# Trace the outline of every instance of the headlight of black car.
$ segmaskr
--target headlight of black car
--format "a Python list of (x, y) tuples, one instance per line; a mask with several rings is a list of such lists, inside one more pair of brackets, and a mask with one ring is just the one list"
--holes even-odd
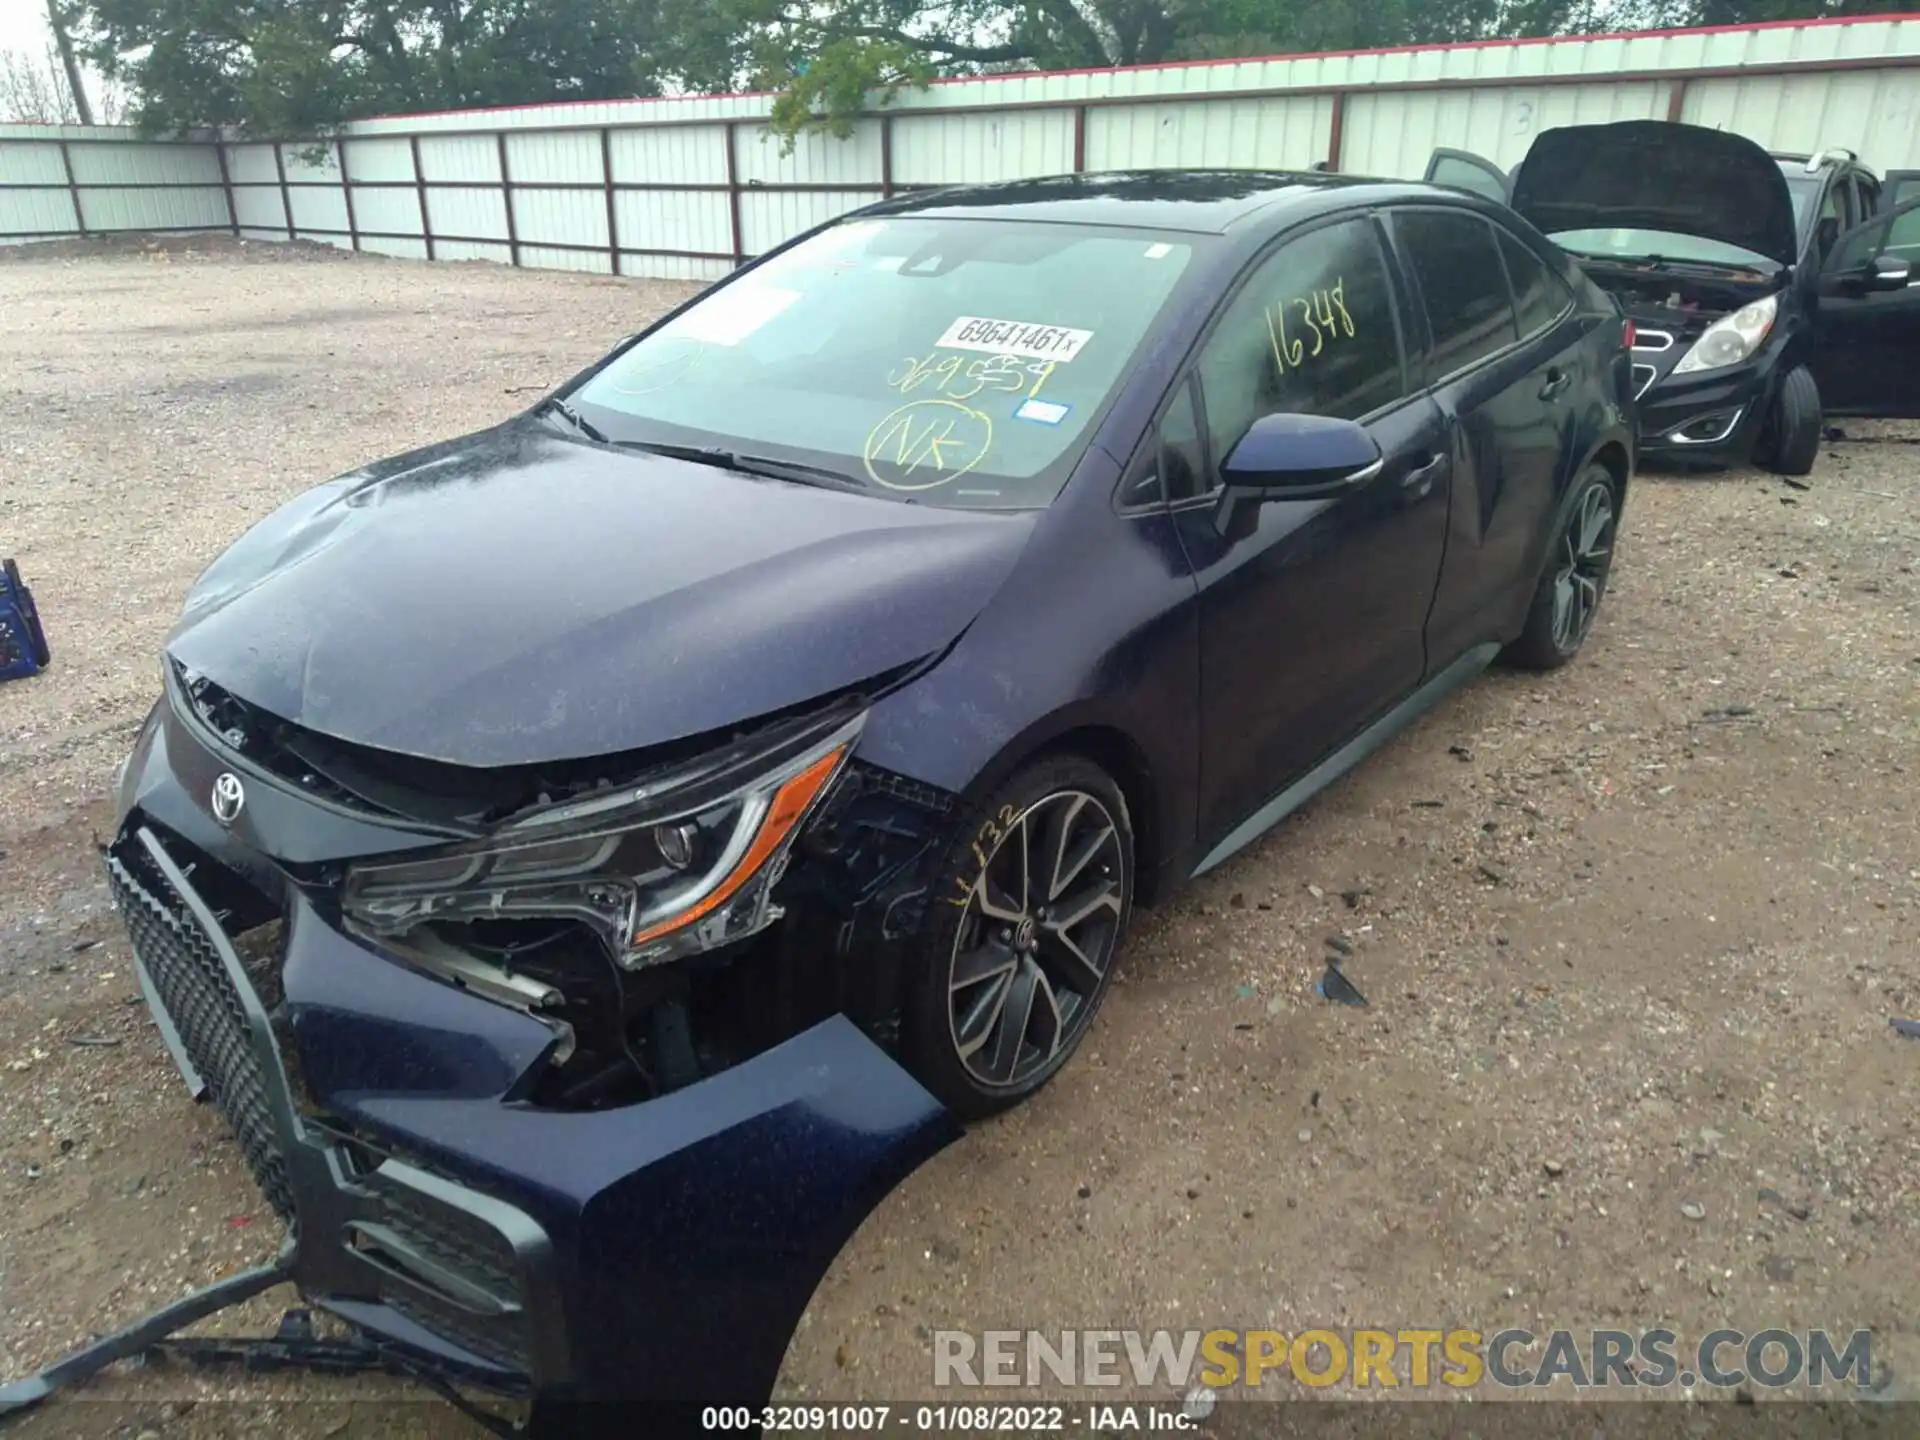
[(1680, 375), (1722, 368), (1742, 362), (1751, 357), (1765, 340), (1777, 316), (1778, 296), (1769, 295), (1713, 322), (1676, 365), (1672, 373)]
[(775, 748), (683, 772), (655, 785), (627, 786), (527, 813), (482, 840), (419, 856), (358, 864), (348, 872), (342, 901), (349, 927), (373, 937), (397, 937), (425, 923), (525, 919), (577, 919), (600, 936), (621, 965), (633, 968), (666, 962), (747, 938), (777, 917), (769, 902), (803, 823), (844, 768), (864, 720), (863, 714), (823, 732), (804, 733)]

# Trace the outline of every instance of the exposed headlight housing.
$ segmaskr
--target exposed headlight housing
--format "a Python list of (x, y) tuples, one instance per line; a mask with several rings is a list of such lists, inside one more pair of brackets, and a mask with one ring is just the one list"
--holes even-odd
[(394, 939), (429, 921), (466, 922), (520, 919), (576, 919), (601, 937), (619, 964), (631, 968), (662, 963), (745, 939), (778, 918), (769, 896), (786, 868), (793, 842), (852, 754), (864, 713), (822, 732), (817, 726), (778, 745), (697, 767), (653, 785), (629, 786), (528, 812), (484, 839), (433, 853), (354, 865), (347, 874), (342, 903), (349, 928), (373, 937)]
[(1769, 295), (1715, 321), (1696, 341), (1671, 372), (1676, 375), (1713, 370), (1737, 364), (1751, 357), (1767, 337), (1777, 316), (1778, 296)]

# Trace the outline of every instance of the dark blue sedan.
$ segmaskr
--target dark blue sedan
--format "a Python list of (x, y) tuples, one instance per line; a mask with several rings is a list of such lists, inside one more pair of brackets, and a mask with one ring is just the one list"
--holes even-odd
[(749, 1403), (766, 1393), (799, 1313), (842, 1241), (890, 1186), (974, 1118), (1029, 1096), (1070, 1059), (1109, 989), (1134, 909), (1226, 860), (1497, 656), (1540, 670), (1569, 661), (1594, 624), (1634, 463), (1630, 342), (1617, 305), (1509, 209), (1443, 188), (1312, 175), (1208, 172), (1080, 176), (896, 198), (801, 237), (690, 302), (514, 421), (326, 483), (260, 524), (204, 574), (166, 648), (165, 689), (125, 770), (108, 866), (159, 1027), (190, 1086), (224, 1109), (266, 1194), (298, 1235), (275, 1274), (423, 1366), (553, 1403), (602, 1398)]

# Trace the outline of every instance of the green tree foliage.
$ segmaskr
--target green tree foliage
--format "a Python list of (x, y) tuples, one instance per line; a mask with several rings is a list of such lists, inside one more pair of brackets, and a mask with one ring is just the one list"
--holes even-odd
[(855, 114), (938, 77), (1136, 64), (1875, 12), (1886, 0), (76, 0), (77, 27), (92, 63), (132, 92), (137, 120), (155, 131), (218, 123), (284, 136), (318, 134), (345, 120), (384, 113), (563, 100), (589, 100), (751, 86), (776, 92), (771, 123), (788, 148), (809, 127), (845, 136)]
[(379, 113), (656, 95), (665, 77), (656, 59), (663, 40), (659, 0), (86, 0), (79, 21), (88, 57), (104, 74), (127, 85), (135, 97), (135, 120), (152, 132), (219, 123), (284, 136), (315, 134), (346, 120)]

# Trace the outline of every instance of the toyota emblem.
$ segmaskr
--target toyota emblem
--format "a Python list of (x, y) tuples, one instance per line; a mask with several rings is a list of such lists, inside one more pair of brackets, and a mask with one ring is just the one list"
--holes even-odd
[(230, 826), (242, 811), (245, 803), (245, 791), (239, 778), (231, 772), (221, 773), (213, 784), (211, 794), (211, 807), (214, 818), (224, 826)]

